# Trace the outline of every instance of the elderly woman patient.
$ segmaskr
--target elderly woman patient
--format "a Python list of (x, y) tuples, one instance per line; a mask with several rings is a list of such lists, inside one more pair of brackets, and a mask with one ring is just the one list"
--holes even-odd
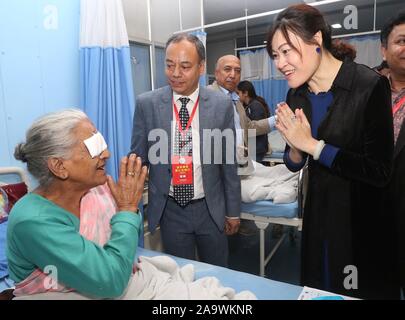
[(122, 159), (118, 183), (106, 176), (105, 165), (109, 152), (103, 137), (95, 128), (83, 112), (72, 109), (49, 114), (36, 121), (27, 132), (26, 142), (16, 146), (15, 157), (27, 163), (28, 170), (38, 179), (40, 184), (38, 188), (18, 201), (10, 214), (7, 235), (7, 251), (10, 275), (16, 283), (15, 296), (20, 299), (79, 299), (102, 298), (139, 299), (255, 299), (254, 295), (246, 290), (236, 294), (232, 288), (223, 288), (216, 278), (206, 277), (194, 281), (194, 270), (191, 264), (181, 268), (169, 256), (140, 257), (135, 269), (134, 263), (141, 221), (137, 206), (142, 194), (147, 168), (141, 166), (141, 159), (133, 154)]
[[(15, 150), (15, 157), (26, 163), (31, 174), (39, 180), (39, 187), (21, 199), (15, 206), (10, 215), (7, 236), (7, 251), (10, 274), (17, 284), (14, 295), (36, 293), (52, 288), (46, 286), (46, 275), (43, 271), (57, 271), (58, 282), (66, 286), (65, 291), (75, 290), (90, 296), (111, 298), (120, 296), (126, 288), (132, 273), (141, 221), (137, 206), (142, 195), (144, 182), (147, 171), (146, 167), (141, 168), (141, 160), (134, 155), (122, 158), (119, 179), (117, 185), (111, 177), (106, 176), (105, 165), (109, 155), (104, 139), (82, 111), (72, 109), (50, 114), (36, 121), (27, 132), (26, 143), (19, 144)], [(80, 219), (80, 205), (82, 197), (92, 188), (107, 183), (115, 200), (118, 210), (111, 220), (111, 235), (109, 241), (102, 247), (86, 239), (79, 233)], [(57, 290), (61, 291), (60, 285)]]

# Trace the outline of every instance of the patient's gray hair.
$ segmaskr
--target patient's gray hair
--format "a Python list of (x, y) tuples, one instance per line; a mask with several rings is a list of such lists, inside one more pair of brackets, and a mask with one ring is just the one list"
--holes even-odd
[(34, 177), (38, 179), (41, 186), (49, 186), (54, 177), (48, 168), (47, 161), (50, 158), (69, 158), (73, 147), (77, 142), (72, 132), (80, 122), (88, 119), (85, 113), (77, 109), (67, 109), (47, 114), (36, 120), (28, 130), (26, 134), (26, 142), (18, 144), (15, 149), (14, 156), (16, 159), (27, 163), (28, 170)]

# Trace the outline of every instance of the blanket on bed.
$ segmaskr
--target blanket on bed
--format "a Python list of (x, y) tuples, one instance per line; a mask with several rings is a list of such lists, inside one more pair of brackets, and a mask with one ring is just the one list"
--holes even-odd
[[(190, 300), (251, 300), (256, 299), (255, 295), (249, 291), (244, 291), (237, 293), (231, 288), (227, 287), (223, 287), (218, 279), (214, 277), (205, 277), (195, 280), (194, 266), (191, 263), (181, 267), (171, 258), (167, 256), (161, 256), (149, 257), (139, 256), (138, 270), (130, 279), (128, 286), (124, 294), (118, 300)], [(56, 300), (86, 300), (91, 298), (76, 292), (49, 292), (30, 295), (20, 296), (14, 299), (21, 300), (45, 300), (49, 299)]]
[(298, 177), (299, 173), (294, 173), (288, 170), (284, 164), (280, 164), (272, 167), (268, 167), (254, 161), (255, 172), (248, 177), (241, 179), (241, 193), (243, 202), (248, 203), (263, 200), (272, 200), (274, 204), (281, 203), (289, 203), (293, 202), (297, 199), (298, 181)]

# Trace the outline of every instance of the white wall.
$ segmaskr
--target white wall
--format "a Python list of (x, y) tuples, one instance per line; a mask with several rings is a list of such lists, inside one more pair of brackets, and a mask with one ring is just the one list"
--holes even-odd
[(156, 42), (165, 43), (170, 36), (176, 31), (180, 29), (179, 19), (179, 15), (178, 0), (151, 0), (151, 12), (152, 34), (152, 40)]
[[(207, 43), (207, 73), (210, 74), (214, 74), (215, 68), (215, 64), (218, 59), (219, 58), (224, 55), (233, 54), (231, 55), (235, 54), (234, 48), (235, 48), (234, 40), (232, 39), (230, 40), (214, 42), (209, 42)], [(209, 37), (208, 35), (207, 40), (209, 41)]]
[[(79, 80), (79, 50), (80, 0), (40, 0), (34, 1), (15, 0), (11, 1), (0, 1), (0, 148), (0, 167), (11, 166), (26, 166), (14, 159), (13, 155), (16, 144), (24, 140), (26, 131), (34, 120), (45, 113), (69, 107), (80, 107)], [(8, 182), (15, 182), (13, 176), (10, 181), (1, 176), (0, 180)]]
[[(152, 41), (158, 43), (165, 44), (167, 40), (174, 32), (179, 31), (181, 27), (180, 23), (179, 0), (150, 0), (152, 35)], [(147, 0), (122, 0), (124, 9), (124, 13), (129, 37), (130, 40), (145, 42), (149, 42), (148, 27), (148, 23)], [(200, 0), (181, 0), (182, 25), (184, 29), (201, 26), (201, 17)]]
[(148, 23), (147, 0), (122, 0), (124, 12), (128, 35), (130, 40), (136, 40), (134, 39), (144, 40), (144, 41), (148, 40)]
[(200, 0), (181, 0), (182, 25), (183, 29), (187, 29), (201, 26), (201, 15)]

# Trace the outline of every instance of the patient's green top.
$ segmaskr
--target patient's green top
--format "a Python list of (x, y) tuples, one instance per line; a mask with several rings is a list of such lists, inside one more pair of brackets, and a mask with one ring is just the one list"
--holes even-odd
[(84, 238), (79, 232), (79, 220), (76, 216), (37, 194), (31, 193), (22, 198), (14, 206), (9, 216), (7, 235), (7, 253), (10, 277), (17, 283), (25, 279), (37, 268), (43, 270), (47, 266), (55, 266), (57, 270), (57, 281), (81, 293), (96, 297), (107, 298), (117, 297), (121, 295), (127, 286), (131, 274), (137, 246), (141, 220), (140, 215), (129, 212), (118, 212), (111, 220), (111, 236), (109, 241), (102, 247)]

